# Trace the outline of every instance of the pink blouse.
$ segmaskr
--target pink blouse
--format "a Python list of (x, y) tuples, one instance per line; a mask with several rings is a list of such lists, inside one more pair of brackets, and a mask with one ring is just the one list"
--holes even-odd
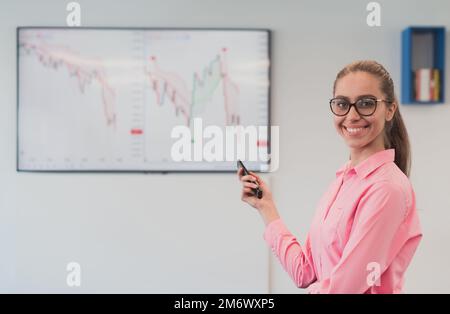
[(350, 167), (350, 160), (336, 172), (336, 178), (319, 202), (304, 246), (300, 245), (294, 236), (290, 233), (281, 219), (273, 220), (265, 229), (264, 238), (298, 288), (308, 288), (310, 293), (401, 293), (404, 282), (404, 274), (422, 237), (415, 201), (415, 194), (408, 178), (394, 163), (395, 149), (388, 149), (374, 154), (354, 167)]

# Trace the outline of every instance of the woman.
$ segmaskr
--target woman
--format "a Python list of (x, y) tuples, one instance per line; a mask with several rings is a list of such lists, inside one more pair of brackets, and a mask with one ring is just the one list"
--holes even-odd
[[(409, 179), (410, 159), (410, 147), (407, 132), (399, 110), (392, 79), (383, 66), (373, 61), (359, 61), (348, 65), (338, 73), (334, 85), (330, 108), (333, 114), (335, 128), (350, 149), (350, 160), (336, 172), (336, 178), (320, 200), (305, 244), (301, 245), (287, 229), (279, 215), (267, 185), (253, 172), (245, 177), (240, 169), (238, 174), (243, 185), (242, 200), (256, 208), (266, 224), (264, 238), (298, 288), (308, 288), (310, 293), (401, 293), (404, 282), (404, 274), (422, 237), (415, 201), (415, 195)], [(259, 186), (263, 192), (263, 199), (254, 198), (251, 189)]]

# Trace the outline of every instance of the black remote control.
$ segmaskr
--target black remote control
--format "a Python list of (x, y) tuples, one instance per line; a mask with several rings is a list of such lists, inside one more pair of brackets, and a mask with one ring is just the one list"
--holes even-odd
[[(256, 188), (252, 188), (252, 190), (255, 196), (259, 199), (261, 199), (263, 197), (263, 193), (261, 189), (258, 187)], [(244, 175), (248, 175), (250, 174), (244, 165), (241, 160), (238, 160), (237, 162), (238, 170), (241, 167), (243, 169), (244, 173)], [(252, 182), (256, 184), (258, 183), (256, 182)]]

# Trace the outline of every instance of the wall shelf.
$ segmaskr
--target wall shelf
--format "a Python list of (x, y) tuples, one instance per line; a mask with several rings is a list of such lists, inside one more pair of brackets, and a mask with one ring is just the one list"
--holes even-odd
[[(441, 104), (445, 102), (445, 36), (446, 32), (445, 27), (427, 26), (411, 26), (402, 31), (402, 66), (401, 73), (402, 81), (401, 100), (403, 104), (422, 104), (426, 105)], [(418, 100), (418, 90), (422, 91), (425, 89), (417, 87), (416, 76), (419, 69), (427, 70), (435, 69), (439, 78), (439, 87), (434, 98), (427, 101), (422, 100)]]

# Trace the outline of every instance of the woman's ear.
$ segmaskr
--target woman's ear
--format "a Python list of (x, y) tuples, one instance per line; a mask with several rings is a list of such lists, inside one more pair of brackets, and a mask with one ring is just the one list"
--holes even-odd
[(387, 121), (388, 121), (392, 120), (393, 116), (394, 116), (395, 112), (397, 109), (397, 104), (398, 103), (394, 102), (390, 105), (392, 106), (387, 107), (386, 120)]

